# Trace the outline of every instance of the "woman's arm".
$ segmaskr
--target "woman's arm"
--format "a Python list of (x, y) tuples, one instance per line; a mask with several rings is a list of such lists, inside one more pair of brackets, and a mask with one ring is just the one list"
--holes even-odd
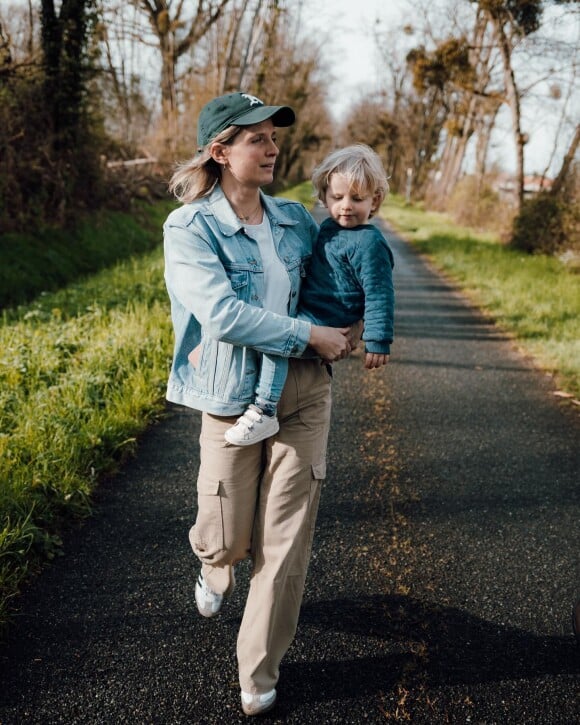
[(324, 359), (337, 360), (349, 353), (350, 347), (344, 333), (334, 328), (322, 328), (305, 321), (277, 314), (249, 304), (239, 299), (233, 289), (232, 284), (216, 251), (217, 245), (192, 228), (167, 222), (164, 229), (166, 283), (170, 294), (183, 309), (183, 314), (192, 314), (210, 336), (217, 340), (254, 348), (259, 351), (286, 356), (300, 356), (309, 343)]
[(183, 314), (192, 314), (208, 334), (215, 339), (233, 344), (252, 347), (260, 351), (286, 356), (302, 354), (310, 338), (310, 323), (279, 315), (239, 300), (230, 280), (213, 244), (194, 229), (166, 223), (164, 230), (165, 262), (165, 278), (169, 293), (183, 309)]

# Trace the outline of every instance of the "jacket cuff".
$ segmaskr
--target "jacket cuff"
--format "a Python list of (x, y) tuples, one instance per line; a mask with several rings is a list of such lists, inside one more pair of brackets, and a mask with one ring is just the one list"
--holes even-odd
[(384, 354), (390, 354), (390, 342), (369, 341), (365, 343), (365, 351), (369, 353)]
[(287, 357), (301, 357), (308, 345), (311, 333), (311, 322), (300, 320), (293, 318), (293, 330), (294, 334), (290, 339), (287, 349)]

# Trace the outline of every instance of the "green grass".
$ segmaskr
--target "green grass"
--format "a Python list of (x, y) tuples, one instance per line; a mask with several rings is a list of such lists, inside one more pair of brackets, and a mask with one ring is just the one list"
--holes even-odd
[(313, 195), (314, 192), (312, 184), (309, 180), (300, 184), (282, 191), (282, 192), (278, 195), (301, 203), (308, 209), (312, 209), (316, 199)]
[(523, 350), (533, 356), (540, 367), (555, 375), (560, 387), (580, 399), (580, 276), (555, 258), (541, 255), (530, 255), (505, 247), (496, 237), (454, 225), (445, 215), (432, 212), (426, 212), (418, 206), (409, 206), (399, 197), (389, 195), (380, 213), (406, 238), (462, 289), (475, 304), (491, 315), (500, 326), (511, 334)]
[(129, 214), (105, 210), (89, 217), (81, 217), (75, 227), (70, 229), (48, 228), (26, 232), (3, 234), (0, 240), (0, 308), (26, 303), (42, 292), (53, 291), (128, 257), (150, 250), (158, 243), (159, 235), (158, 227), (160, 214), (166, 215), (174, 205), (170, 200), (153, 206), (135, 202)]
[(59, 551), (63, 529), (68, 523), (86, 516), (91, 510), (91, 494), (99, 479), (113, 471), (135, 447), (136, 437), (162, 410), (172, 343), (168, 304), (163, 279), (163, 263), (161, 247), (161, 221), (167, 209), (161, 207), (149, 218), (157, 223), (158, 248), (142, 257), (128, 260), (79, 284), (72, 285), (56, 293), (41, 295), (34, 304), (4, 312), (0, 331), (0, 625), (7, 623), (11, 599), (17, 594), (27, 576)]

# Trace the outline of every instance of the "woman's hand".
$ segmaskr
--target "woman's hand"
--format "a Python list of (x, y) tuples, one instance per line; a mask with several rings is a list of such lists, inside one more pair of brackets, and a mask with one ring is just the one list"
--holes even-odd
[(348, 339), (351, 346), (351, 351), (357, 348), (361, 340), (364, 329), (364, 323), (362, 319), (357, 322), (352, 324), (349, 328)]
[(350, 328), (340, 328), (312, 325), (309, 344), (325, 362), (331, 363), (344, 358), (348, 356), (352, 349), (348, 339)]

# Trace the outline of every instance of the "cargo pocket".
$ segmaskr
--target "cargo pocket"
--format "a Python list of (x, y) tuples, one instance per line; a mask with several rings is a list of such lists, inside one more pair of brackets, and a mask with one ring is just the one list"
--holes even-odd
[(294, 553), (289, 571), (290, 575), (297, 576), (305, 575), (310, 559), (314, 535), (321, 490), (321, 484), (326, 475), (326, 460), (317, 464), (312, 464), (311, 469), (311, 479), (309, 483), (307, 509), (303, 520), (300, 534), (297, 538)]
[(189, 537), (190, 543), (194, 552), (202, 562), (213, 565), (219, 562), (220, 556), (224, 551), (224, 527), (222, 505), (220, 490), (221, 486), (219, 480), (198, 479), (197, 485), (198, 497), (198, 511), (195, 524), (190, 531)]

